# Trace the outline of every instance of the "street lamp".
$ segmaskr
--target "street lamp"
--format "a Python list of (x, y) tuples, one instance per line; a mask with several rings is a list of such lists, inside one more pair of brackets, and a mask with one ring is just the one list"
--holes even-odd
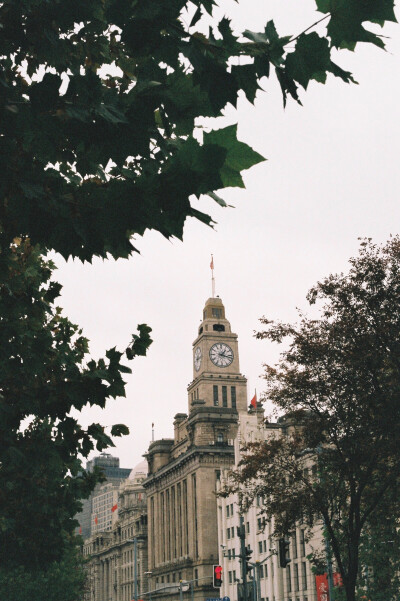
[(137, 549), (138, 541), (142, 540), (145, 538), (142, 536), (138, 536), (131, 539), (127, 539), (125, 542), (134, 544), (134, 601), (138, 601), (137, 578)]

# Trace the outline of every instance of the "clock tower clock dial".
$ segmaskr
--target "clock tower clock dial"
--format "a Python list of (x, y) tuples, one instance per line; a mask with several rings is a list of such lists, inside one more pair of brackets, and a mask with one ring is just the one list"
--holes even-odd
[(200, 369), (202, 357), (202, 352), (200, 347), (198, 346), (195, 351), (194, 356), (194, 366), (197, 373)]
[(234, 356), (233, 350), (227, 344), (223, 343), (214, 343), (210, 349), (209, 354), (210, 358), (214, 365), (218, 367), (228, 367), (232, 363)]

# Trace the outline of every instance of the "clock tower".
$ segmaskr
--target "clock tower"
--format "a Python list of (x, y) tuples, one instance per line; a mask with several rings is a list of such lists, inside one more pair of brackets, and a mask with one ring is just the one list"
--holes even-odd
[(195, 406), (202, 404), (208, 407), (218, 407), (243, 412), (247, 411), (247, 379), (240, 373), (237, 335), (231, 331), (231, 326), (225, 315), (225, 308), (220, 297), (207, 299), (203, 312), (203, 318), (198, 331), (198, 335), (193, 344), (193, 380), (188, 387), (189, 415)]
[[(218, 563), (219, 554), (216, 492), (219, 488), (222, 471), (231, 469), (235, 462), (234, 441), (237, 435), (239, 419), (245, 417), (247, 406), (246, 378), (240, 373), (237, 335), (231, 331), (231, 326), (225, 315), (225, 309), (221, 299), (214, 296), (206, 301), (198, 334), (193, 344), (193, 378), (188, 387), (189, 413), (176, 413), (174, 420), (174, 438), (168, 439), (152, 440), (146, 455), (149, 467), (148, 477), (143, 484), (147, 495), (148, 523), (148, 570), (152, 573), (153, 586), (161, 592), (163, 601), (175, 601), (180, 582), (187, 580), (193, 583), (192, 594), (193, 601), (203, 601), (216, 596), (212, 578), (214, 564)], [(154, 592), (154, 598), (161, 598)]]

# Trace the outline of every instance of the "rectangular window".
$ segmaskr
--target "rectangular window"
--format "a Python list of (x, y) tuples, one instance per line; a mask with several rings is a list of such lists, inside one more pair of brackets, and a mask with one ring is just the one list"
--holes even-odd
[(231, 538), (233, 539), (235, 535), (234, 527), (231, 527)]
[(231, 551), (232, 550), (228, 549), (228, 560), (232, 559), (231, 558)]
[(233, 409), (236, 409), (236, 388), (235, 386), (231, 386), (231, 404)]
[(257, 527), (259, 531), (262, 530), (263, 526), (263, 522), (262, 518), (258, 518), (257, 521)]
[(250, 533), (250, 524), (248, 521), (246, 524), (246, 532), (249, 533)]
[(260, 555), (263, 551), (263, 546), (262, 541), (259, 541), (258, 543), (259, 551)]
[(227, 528), (227, 538), (229, 541), (230, 537), (230, 528)]
[(234, 569), (232, 576), (233, 574), (233, 582), (236, 582), (236, 572)]
[(307, 567), (305, 562), (303, 562), (302, 565), (302, 578), (303, 590), (307, 590)]
[(297, 558), (297, 535), (295, 530), (293, 533), (293, 534), (291, 542), (292, 550), (292, 558), (295, 559)]
[(266, 578), (268, 577), (268, 568), (267, 564), (264, 564), (265, 579)]
[(233, 504), (231, 504), (230, 507), (230, 515), (233, 516)]
[(236, 555), (235, 549), (233, 547), (232, 552), (232, 558), (235, 559)]
[(217, 385), (213, 385), (213, 394), (214, 406), (218, 406), (219, 405), (218, 394), (218, 387)]
[(232, 572), (230, 571), (229, 570), (228, 575), (229, 584), (232, 584)]
[(264, 578), (264, 566), (262, 563), (259, 567), (259, 572), (260, 578)]
[(227, 386), (222, 386), (222, 403), (223, 407), (227, 407), (228, 405), (227, 390)]
[(265, 539), (263, 542), (263, 550), (265, 554), (267, 550), (267, 544)]
[(305, 532), (302, 528), (300, 531), (300, 555), (301, 557), (305, 557), (306, 553), (305, 548)]
[(292, 592), (291, 577), (291, 570), (290, 565), (287, 565), (286, 569), (287, 581), (287, 590), (288, 592)]
[(228, 504), (226, 507), (226, 515), (228, 518), (230, 514), (229, 509), (230, 506)]
[(222, 317), (222, 309), (213, 307), (212, 310), (212, 317), (219, 319), (223, 318)]
[(197, 567), (194, 571), (195, 580), (197, 581), (198, 579), (198, 571)]
[(298, 591), (300, 590), (299, 585), (299, 579), (298, 564), (294, 564), (294, 576), (295, 586), (295, 590)]

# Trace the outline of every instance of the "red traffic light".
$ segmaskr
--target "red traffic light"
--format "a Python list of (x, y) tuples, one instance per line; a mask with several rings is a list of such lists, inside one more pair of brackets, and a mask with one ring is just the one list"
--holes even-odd
[(214, 565), (213, 568), (213, 587), (216, 588), (220, 588), (222, 585), (222, 570), (223, 572), (222, 566), (218, 565)]

